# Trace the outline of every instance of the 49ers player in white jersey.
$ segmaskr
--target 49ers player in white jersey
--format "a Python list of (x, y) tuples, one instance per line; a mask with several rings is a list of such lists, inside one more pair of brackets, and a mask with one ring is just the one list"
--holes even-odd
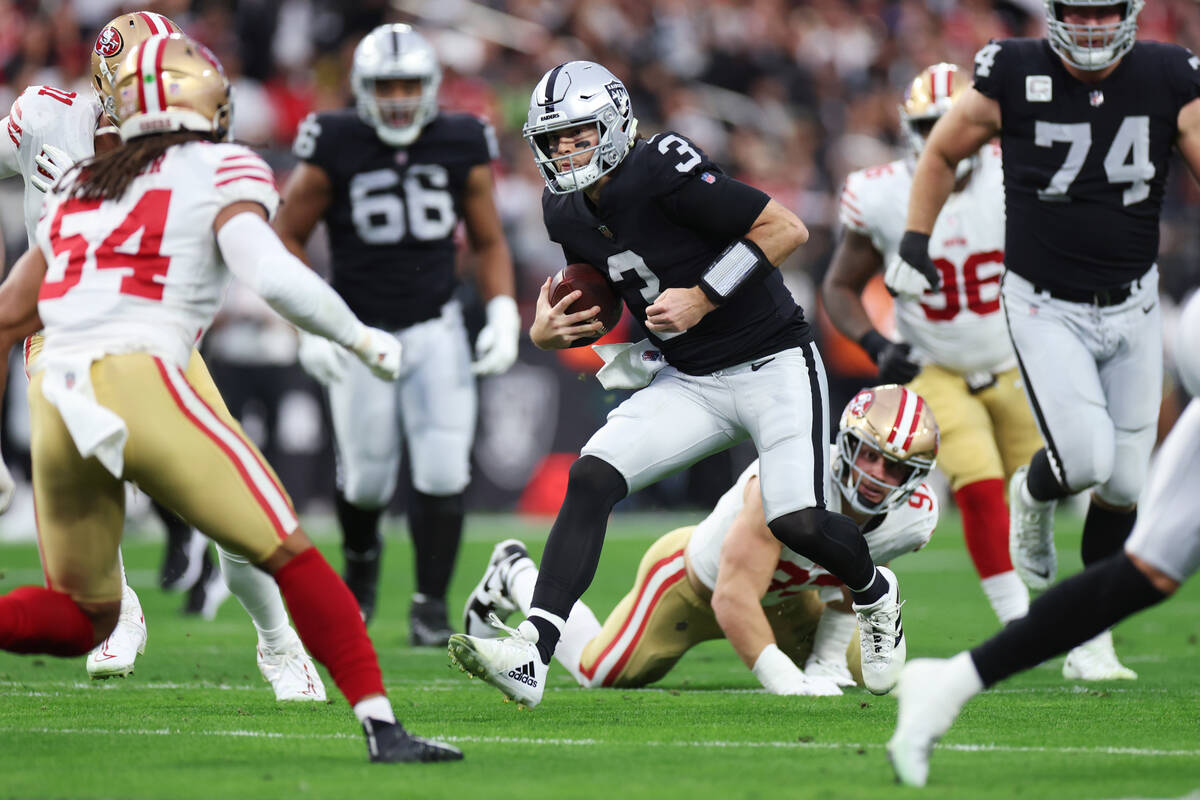
[(383, 379), (395, 380), (400, 370), (400, 348), (392, 336), (359, 322), (339, 297), (286, 250), (267, 223), (280, 202), (270, 168), (248, 148), (227, 143), (232, 110), (229, 82), (209, 50), (179, 34), (151, 37), (129, 50), (115, 81), (122, 147), (94, 157), (64, 176), (50, 192), (37, 232), (38, 246), (24, 255), (0, 291), (0, 328), (26, 324), (32, 299), (44, 328), (45, 348), (32, 368), (30, 393), (34, 487), (46, 588), (27, 586), (0, 597), (0, 648), (15, 652), (43, 652), (66, 656), (84, 653), (112, 631), (121, 610), (122, 584), (118, 556), (124, 513), (124, 480), (133, 481), (209, 536), (272, 575), (289, 605), (304, 643), (328, 669), (364, 727), (370, 761), (438, 761), (462, 758), (459, 750), (410, 735), (394, 718), (374, 652), (353, 597), (302, 531), (288, 495), (215, 391), (209, 397), (186, 373), (195, 342), (211, 323), (232, 272), (292, 323), (346, 347)]
[[(19, 173), (25, 181), (24, 201), (25, 223), (31, 247), (35, 244), (35, 230), (43, 208), (46, 190), (74, 163), (120, 145), (117, 129), (120, 119), (114, 90), (123, 60), (133, 48), (151, 36), (180, 32), (176, 24), (162, 15), (146, 11), (124, 14), (110, 21), (99, 33), (92, 51), (93, 94), (81, 94), (44, 86), (30, 86), (16, 99), (8, 117), (0, 122), (0, 179)], [(252, 619), (258, 632), (257, 662), (263, 675), (271, 684), (278, 700), (325, 701), (323, 682), (289, 622), (275, 582), (242, 557), (217, 547), (225, 579)], [(87, 656), (86, 669), (94, 679), (129, 675), (146, 644), (147, 630), (137, 593), (125, 583), (121, 617), (112, 633)], [(199, 353), (193, 350), (187, 369), (189, 378), (207, 397), (218, 395)], [(28, 370), (40, 355), (42, 336), (34, 335), (26, 341), (26, 365)], [(0, 359), (0, 394), (7, 376), (7, 359)], [(7, 354), (7, 341), (0, 343)]]
[[(892, 663), (903, 663), (907, 646), (900, 626), (900, 642), (884, 641), (869, 617), (860, 621), (861, 647), (850, 647), (856, 623), (846, 588), (826, 570), (780, 544), (764, 521), (757, 460), (749, 466), (699, 525), (676, 529), (659, 538), (642, 557), (633, 588), (601, 625), (586, 604), (575, 603), (555, 655), (584, 688), (644, 686), (664, 676), (688, 649), (703, 641), (725, 637), (767, 690), (775, 694), (836, 695), (858, 678), (874, 693), (888, 692), (897, 672), (875, 654), (897, 648)], [(829, 493), (831, 510), (849, 515), (862, 529), (874, 562), (881, 565), (928, 543), (938, 520), (937, 496), (923, 483), (939, 452), (937, 425), (923, 400), (909, 389), (892, 385), (863, 390), (845, 407), (831, 461), (832, 479), (842, 493)], [(489, 635), (486, 620), (491, 612), (502, 618), (517, 609), (529, 613), (537, 570), (521, 542), (508, 540), (496, 546), (492, 560), (466, 606), (464, 625), (471, 635)]]
[[(1006, 481), (1042, 444), (1023, 392), (1000, 302), (1000, 282), (1004, 269), (1004, 189), (999, 148), (990, 143), (961, 165), (955, 190), (939, 218), (930, 241), (930, 251), (942, 281), (939, 290), (923, 291), (929, 285), (898, 258), (914, 164), (912, 157), (852, 173), (846, 179), (839, 216), (845, 231), (823, 285), (823, 301), (836, 328), (864, 346), (880, 369), (880, 380), (904, 383), (928, 400), (938, 419), (943, 438), (939, 466), (947, 476), (962, 514), (966, 543), (988, 599), (1001, 622), (1023, 617), (1029, 606), (1028, 590), (1014, 571), (1008, 549), (1008, 511), (1004, 496)], [(914, 154), (918, 154), (931, 127), (969, 84), (969, 78), (953, 64), (936, 64), (923, 71), (913, 82), (899, 111)], [(891, 342), (875, 330), (864, 309), (860, 294), (869, 280), (883, 268), (888, 288), (896, 295), (895, 312), (900, 342)]]

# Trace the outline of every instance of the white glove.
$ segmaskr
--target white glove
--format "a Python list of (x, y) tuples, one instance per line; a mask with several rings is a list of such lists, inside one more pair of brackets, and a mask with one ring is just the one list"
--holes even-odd
[(394, 335), (386, 331), (364, 325), (360, 329), (356, 342), (350, 349), (372, 372), (377, 377), (386, 381), (394, 381), (399, 378), (401, 366), (401, 344)]
[(843, 693), (836, 683), (826, 678), (806, 675), (778, 647), (774, 642), (764, 647), (751, 670), (767, 691), (776, 695), (839, 696)]
[[(30, 181), (36, 189), (44, 193), (48, 192), (62, 176), (66, 172), (75, 164), (74, 160), (63, 150), (50, 144), (44, 144), (41, 151), (35, 158), (35, 164), (42, 170), (34, 170), (30, 176)], [(42, 171), (48, 174), (49, 178), (42, 174)]]
[(499, 295), (490, 300), (486, 307), (487, 323), (478, 335), (475, 346), (476, 359), (471, 368), (474, 375), (489, 375), (502, 373), (509, 369), (517, 358), (519, 338), (521, 331), (521, 320), (517, 304), (511, 296)]
[(346, 361), (347, 355), (344, 348), (332, 341), (299, 329), (299, 345), (297, 354), (299, 363), (308, 374), (323, 385), (330, 386), (341, 381), (345, 375), (347, 366)]
[(919, 297), (932, 289), (931, 284), (925, 276), (897, 255), (887, 266), (884, 277), (885, 284), (896, 296)]
[(15, 488), (15, 484), (7, 465), (0, 459), (0, 514), (2, 514), (10, 508), (13, 500)]

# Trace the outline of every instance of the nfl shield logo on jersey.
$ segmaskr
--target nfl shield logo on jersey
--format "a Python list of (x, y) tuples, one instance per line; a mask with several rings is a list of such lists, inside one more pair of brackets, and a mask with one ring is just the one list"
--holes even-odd
[(1092, 107), (1098, 107), (1102, 105), (1104, 101), (1104, 96), (1102, 90), (1092, 90), (1089, 95), (1089, 102)]

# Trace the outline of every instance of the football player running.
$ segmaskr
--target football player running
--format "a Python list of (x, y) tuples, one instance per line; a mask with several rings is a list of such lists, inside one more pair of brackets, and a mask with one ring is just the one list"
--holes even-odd
[[(847, 659), (856, 624), (847, 589), (824, 569), (782, 545), (771, 533), (764, 519), (757, 463), (751, 464), (699, 525), (676, 529), (657, 540), (644, 554), (632, 589), (602, 624), (581, 600), (574, 604), (555, 655), (582, 687), (642, 687), (663, 677), (692, 646), (723, 635), (766, 689), (773, 694), (835, 695), (856, 682)], [(939, 518), (936, 497), (923, 482), (938, 454), (938, 428), (929, 407), (910, 389), (889, 385), (863, 390), (845, 407), (831, 458), (832, 480), (841, 492), (831, 494), (830, 507), (848, 515), (863, 531), (874, 561), (881, 564), (926, 545)], [(484, 637), (491, 635), (487, 621), (492, 612), (502, 621), (516, 609), (528, 615), (538, 571), (520, 541), (508, 540), (496, 546), (491, 562), (467, 603), (463, 620), (467, 632)], [(854, 668), (869, 673), (879, 665), (859, 659), (857, 646), (850, 655)]]
[[(407, 514), (415, 551), (416, 589), (410, 610), (410, 644), (443, 647), (450, 634), (445, 598), (461, 539), (471, 446), (476, 423), (476, 383), (473, 376), (505, 372), (515, 361), (521, 324), (515, 300), (512, 263), (494, 201), (491, 161), (498, 156), (491, 126), (474, 116), (440, 112), (436, 101), (442, 72), (432, 46), (408, 25), (388, 24), (372, 30), (355, 48), (351, 78), (358, 109), (313, 114), (301, 124), (293, 149), (301, 161), (289, 179), (274, 227), (293, 253), (304, 259), (304, 246), (318, 221), (325, 219), (330, 239), (333, 287), (363, 321), (394, 332), (406, 352), (403, 374), (395, 384), (381, 382), (323, 339), (301, 336), (300, 360), (305, 369), (328, 387), (338, 462), (336, 508), (343, 536), (344, 576), (368, 621), (375, 608), (381, 551), (380, 518), (395, 491), (402, 451), (407, 447), (412, 479)], [(456, 294), (456, 228), (464, 221), (470, 249), (478, 260), (477, 285), (486, 305), (486, 324), (477, 337), (473, 362)]]
[[(462, 635), (451, 636), (450, 654), (469, 670), (528, 707), (540, 702), (548, 667), (568, 615), (594, 576), (611, 510), (622, 497), (743, 440), (753, 440), (760, 459), (759, 480), (763, 514), (771, 533), (792, 551), (822, 566), (851, 589), (856, 613), (873, 635), (881, 669), (868, 679), (875, 691), (887, 691), (905, 655), (897, 579), (888, 569), (874, 565), (865, 537), (851, 518), (827, 509), (829, 423), (824, 368), (804, 315), (785, 287), (777, 265), (807, 239), (808, 231), (795, 215), (763, 193), (728, 177), (685, 136), (670, 132), (639, 140), (626, 86), (602, 65), (574, 60), (549, 70), (534, 88), (524, 132), (546, 183), (542, 209), (550, 238), (562, 245), (567, 262), (591, 263), (603, 273), (650, 336), (649, 344), (627, 346), (630, 368), (646, 367), (635, 386), (644, 386), (612, 412), (570, 469), (565, 499), (549, 535), (527, 619), (505, 638), (487, 639)], [(573, 313), (565, 311), (580, 295), (573, 291), (551, 306), (548, 280), (541, 288), (530, 339), (542, 349), (558, 349), (597, 335), (599, 307)]]
[[(879, 367), (879, 380), (905, 383), (929, 402), (937, 417), (943, 439), (938, 464), (949, 480), (962, 515), (964, 538), (987, 597), (1002, 623), (1024, 616), (1029, 606), (1029, 591), (1014, 571), (1008, 548), (1009, 525), (1005, 494), (1006, 480), (1039, 449), (1041, 440), (1026, 401), (1000, 305), (1000, 287), (1004, 256), (1004, 198), (1000, 150), (991, 143), (958, 164), (955, 186), (930, 238), (930, 254), (942, 280), (939, 289), (926, 291), (894, 282), (913, 168), (933, 125), (969, 86), (969, 78), (953, 64), (938, 63), (922, 71), (910, 85), (899, 113), (912, 151), (910, 157), (849, 174), (841, 195), (840, 219), (845, 230), (823, 284), (823, 301), (838, 331), (860, 343)], [(892, 342), (875, 330), (865, 311), (861, 295), (868, 281), (882, 269), (894, 295), (899, 342)]]
[[(1057, 569), (1052, 515), (1058, 499), (1090, 488), (1092, 493), (1083, 531), (1082, 559), (1089, 566), (1117, 554), (1132, 530), (1156, 432), (1162, 380), (1162, 324), (1157, 292), (1159, 221), (1171, 149), (1177, 148), (1193, 175), (1200, 175), (1200, 60), (1178, 45), (1135, 41), (1142, 0), (1103, 4), (1090, 0), (1046, 0), (1048, 38), (989, 42), (975, 57), (975, 82), (933, 129), (915, 171), (898, 269), (917, 283), (936, 289), (941, 279), (929, 256), (932, 228), (955, 185), (955, 166), (999, 134), (1003, 151), (1006, 206), (1005, 275), (1002, 286), (1004, 310), (1030, 404), (1045, 444), (1010, 480), (1010, 544), (1014, 567), (1031, 589), (1043, 589), (1052, 583)], [(1118, 662), (1108, 630), (1068, 654), (1062, 673), (1070, 680), (1134, 679), (1137, 674)]]
[(967, 701), (986, 688), (1063, 653), (1123, 619), (1167, 599), (1200, 568), (1200, 493), (1195, 492), (1195, 478), (1200, 468), (1200, 398), (1200, 299), (1198, 291), (1185, 306), (1181, 321), (1178, 353), (1182, 381), (1193, 398), (1161, 446), (1143, 498), (1146, 512), (1140, 516), (1122, 551), (1089, 565), (1084, 571), (1053, 587), (1036, 600), (1025, 618), (1014, 622), (980, 646), (947, 659), (916, 659), (905, 668), (896, 691), (898, 698), (898, 723), (887, 748), (898, 781), (908, 785), (925, 786), (932, 747), (948, 730)]
[[(94, 86), (94, 97), (43, 86), (30, 86), (16, 99), (9, 116), (0, 122), (8, 137), (0, 137), (0, 178), (19, 173), (25, 181), (24, 208), (30, 247), (36, 246), (35, 234), (47, 191), (74, 163), (120, 146), (117, 131), (121, 120), (115, 88), (124, 60), (133, 48), (151, 36), (181, 32), (177, 25), (163, 15), (145, 11), (124, 14), (111, 20), (98, 35), (91, 55)], [(225, 581), (251, 617), (258, 633), (257, 664), (265, 679), (271, 684), (278, 700), (325, 701), (323, 681), (290, 624), (277, 586), (267, 575), (244, 558), (217, 545), (218, 554)], [(87, 674), (99, 679), (129, 675), (146, 644), (147, 628), (136, 592), (129, 587), (121, 563), (122, 611), (114, 630), (86, 657)], [(189, 379), (207, 399), (219, 396), (200, 354), (194, 348), (187, 365)], [(25, 351), (26, 370), (32, 370), (42, 350), (42, 336), (36, 333), (28, 339)], [(168, 528), (179, 525), (190, 534), (190, 526), (155, 502)], [(4, 339), (4, 352), (8, 351), (10, 339)]]
[(344, 346), (385, 380), (400, 374), (400, 349), (393, 337), (358, 320), (334, 292), (289, 254), (267, 224), (279, 201), (270, 167), (246, 147), (227, 143), (232, 109), (228, 82), (215, 56), (191, 39), (176, 34), (151, 36), (131, 49), (116, 74), (114, 86), (122, 147), (85, 161), (52, 188), (36, 233), (39, 248), (27, 252), (0, 291), (0, 325), (26, 325), (31, 312), (44, 323), (44, 348), (32, 369), (30, 392), (34, 486), (46, 587), (22, 587), (0, 598), (0, 647), (15, 652), (81, 655), (110, 633), (121, 612), (122, 582), (117, 554), (124, 518), (124, 480), (133, 481), (219, 543), (272, 575), (290, 606), (301, 636), (331, 674), (363, 725), (371, 761), (435, 761), (462, 758), (455, 748), (410, 736), (397, 721), (384, 693), (378, 662), (352, 596), (301, 529), (289, 497), (215, 391), (207, 397), (185, 373), (195, 342), (211, 323), (230, 273), (236, 275), (292, 323)]

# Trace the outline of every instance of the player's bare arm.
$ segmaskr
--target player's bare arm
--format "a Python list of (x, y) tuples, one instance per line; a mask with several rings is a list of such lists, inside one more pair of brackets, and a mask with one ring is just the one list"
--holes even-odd
[(536, 306), (535, 319), (530, 330), (531, 341), (539, 348), (546, 350), (568, 348), (577, 339), (594, 337), (602, 330), (603, 324), (597, 317), (601, 310), (599, 306), (573, 313), (567, 313), (567, 308), (583, 294), (578, 290), (568, 293), (555, 305), (550, 304), (550, 286), (553, 279), (549, 278), (541, 286)]
[(971, 87), (934, 126), (916, 166), (911, 191), (906, 229), (928, 235), (932, 230), (938, 215), (954, 188), (956, 180), (955, 171), (958, 162), (976, 152), (1001, 131), (1001, 112), (999, 103)]
[(485, 302), (500, 295), (514, 296), (515, 288), (512, 261), (494, 199), (494, 183), (490, 164), (477, 164), (468, 172), (463, 207), (464, 222), (471, 248), (479, 260), (479, 271), (476, 279), (481, 297)]
[(867, 235), (848, 229), (836, 249), (830, 266), (822, 283), (822, 299), (831, 320), (840, 333), (856, 341), (874, 329), (863, 305), (861, 296), (869, 281), (883, 267), (883, 258)]
[(711, 602), (715, 617), (735, 651), (748, 668), (753, 668), (764, 648), (775, 642), (774, 634), (760, 603), (767, 590), (781, 551), (781, 544), (771, 533), (764, 520), (759, 479), (755, 477), (746, 482), (743, 507), (729, 529), (722, 547), (719, 570)]
[(0, 285), (0, 352), (7, 353), (9, 348), (26, 337), (40, 330), (42, 326), (37, 307), (38, 294), (47, 270), (47, 264), (40, 249), (32, 248), (21, 256)]
[[(776, 267), (809, 238), (808, 229), (795, 214), (775, 200), (770, 200), (743, 237), (756, 245), (770, 264)], [(687, 331), (700, 322), (703, 316), (717, 307), (700, 286), (687, 288), (671, 288), (664, 291), (646, 310), (646, 328), (655, 334)]]
[(281, 203), (273, 223), (274, 228), (289, 251), (307, 265), (306, 244), (317, 223), (323, 216), (332, 199), (332, 184), (327, 173), (321, 168), (301, 161), (293, 170), (284, 188)]
[(1200, 182), (1200, 97), (1189, 102), (1180, 109), (1177, 119), (1177, 126), (1178, 132), (1176, 144), (1183, 159), (1195, 179)]

